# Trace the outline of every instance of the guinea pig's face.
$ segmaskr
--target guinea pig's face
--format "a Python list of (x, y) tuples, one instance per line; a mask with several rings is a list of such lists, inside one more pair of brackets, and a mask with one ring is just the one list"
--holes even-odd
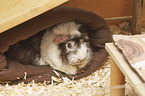
[(61, 51), (61, 54), (60, 55), (64, 63), (67, 64), (74, 66), (83, 67), (90, 61), (92, 53), (89, 42), (88, 40), (81, 36), (79, 37), (74, 37), (69, 40), (68, 40), (65, 42), (59, 44), (59, 47)]

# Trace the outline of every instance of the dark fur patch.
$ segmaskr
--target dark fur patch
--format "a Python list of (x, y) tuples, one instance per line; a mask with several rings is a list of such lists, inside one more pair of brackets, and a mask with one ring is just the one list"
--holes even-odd
[(42, 37), (45, 31), (46, 30), (44, 30), (40, 32), (25, 40), (20, 41), (17, 43), (11, 46), (10, 46), (9, 50), (5, 53), (7, 57), (11, 58), (18, 61), (23, 64), (26, 64), (37, 65), (36, 57), (37, 58), (39, 59), (40, 57), (40, 46)]

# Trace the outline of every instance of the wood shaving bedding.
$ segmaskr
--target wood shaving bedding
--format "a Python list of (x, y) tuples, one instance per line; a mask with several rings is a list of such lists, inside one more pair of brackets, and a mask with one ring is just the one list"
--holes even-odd
[[(0, 96), (109, 96), (110, 92), (110, 58), (109, 58), (105, 65), (100, 69), (93, 73), (89, 76), (81, 79), (79, 80), (71, 80), (65, 77), (60, 81), (57, 79), (55, 78), (54, 80), (58, 83), (55, 83), (51, 82), (53, 83), (49, 85), (48, 86), (46, 80), (44, 83), (40, 84), (40, 83), (38, 84), (34, 83), (34, 81), (28, 84), (20, 83), (17, 85), (11, 85), (13, 86), (6, 84), (5, 86), (1, 85), (0, 86)], [(130, 95), (127, 96), (136, 96), (134, 95), (133, 95), (132, 86), (131, 88), (128, 82), (127, 85), (126, 83), (127, 88), (126, 92), (130, 94)]]
[[(100, 69), (93, 73), (89, 76), (81, 79), (79, 80), (71, 80), (65, 77), (61, 79), (52, 77), (52, 78), (55, 82), (52, 81), (52, 84), (49, 85), (48, 86), (46, 81), (43, 83), (35, 84), (33, 80), (30, 84), (19, 83), (18, 85), (7, 85), (9, 84), (4, 85), (0, 85), (0, 96), (110, 96), (110, 58), (108, 58), (105, 65)], [(111, 25), (110, 27), (112, 32), (117, 34), (124, 33), (130, 34), (128, 30), (129, 30), (129, 23), (127, 22), (125, 22), (120, 25)], [(129, 83), (127, 79), (125, 84), (126, 90), (126, 96), (137, 96), (137, 95), (132, 87)], [(124, 23), (125, 29), (123, 26)]]
[(110, 65), (107, 65), (102, 68), (103, 69), (98, 70), (91, 75), (85, 78), (78, 80), (71, 80), (65, 77), (61, 79), (64, 81), (57, 84), (52, 82), (52, 84), (48, 85), (47, 85), (45, 81), (43, 84), (35, 84), (34, 81), (28, 84), (21, 83), (17, 85), (13, 85), (11, 86), (7, 84), (5, 86), (1, 85), (0, 86), (0, 96), (7, 96), (5, 95), (14, 96), (89, 96), (87, 95), (94, 96), (107, 96), (109, 95), (110, 79)]

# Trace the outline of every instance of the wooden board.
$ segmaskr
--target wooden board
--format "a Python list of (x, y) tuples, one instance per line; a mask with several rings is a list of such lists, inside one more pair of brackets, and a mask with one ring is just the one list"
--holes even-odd
[(111, 57), (117, 65), (121, 71), (130, 82), (131, 84), (134, 88), (138, 94), (140, 96), (144, 96), (145, 92), (144, 89), (145, 91), (145, 84), (143, 82), (138, 76), (132, 69), (126, 61), (126, 58), (125, 60), (124, 56), (118, 49), (115, 45), (114, 43), (106, 43), (106, 46), (105, 47), (107, 51)]
[[(88, 0), (90, 1), (86, 0), (68, 0), (70, 1), (64, 4), (66, 6), (70, 6), (82, 8), (89, 10), (96, 13), (97, 14), (105, 18), (106, 19), (114, 17), (128, 16), (132, 16), (133, 0)], [(143, 7), (143, 18), (142, 18), (144, 25), (145, 23), (145, 7)], [(108, 23), (113, 24), (111, 23), (116, 23), (116, 21), (109, 21)], [(145, 6), (145, 2), (143, 2), (143, 6)]]
[(1, 33), (15, 26), (28, 20), (49, 10), (69, 0), (0, 0), (0, 33)]
[(114, 38), (115, 43), (119, 49), (121, 49), (122, 52), (129, 63), (136, 71), (141, 77), (145, 82), (145, 35), (134, 35), (130, 36), (122, 35), (113, 35), (113, 40)]

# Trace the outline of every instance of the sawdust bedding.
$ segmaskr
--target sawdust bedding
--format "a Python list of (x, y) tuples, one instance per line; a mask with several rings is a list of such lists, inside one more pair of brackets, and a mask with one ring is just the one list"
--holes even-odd
[[(18, 85), (10, 85), (8, 84), (4, 85), (0, 85), (0, 96), (109, 96), (110, 92), (110, 57), (108, 57), (108, 59), (103, 67), (90, 75), (90, 76), (83, 78), (79, 80), (71, 80), (65, 77), (64, 77), (61, 79), (52, 77), (53, 80), (50, 85), (47, 85), (47, 81), (46, 81), (43, 83), (35, 84), (33, 80), (30, 84), (19, 83)], [(130, 27), (129, 23), (127, 22), (125, 22), (118, 25), (110, 25), (111, 30), (113, 33), (114, 34), (130, 34), (128, 31)], [(126, 79), (125, 89), (126, 87), (126, 96), (137, 96), (137, 95), (132, 87)], [(142, 29), (143, 31), (145, 30), (143, 29)]]

